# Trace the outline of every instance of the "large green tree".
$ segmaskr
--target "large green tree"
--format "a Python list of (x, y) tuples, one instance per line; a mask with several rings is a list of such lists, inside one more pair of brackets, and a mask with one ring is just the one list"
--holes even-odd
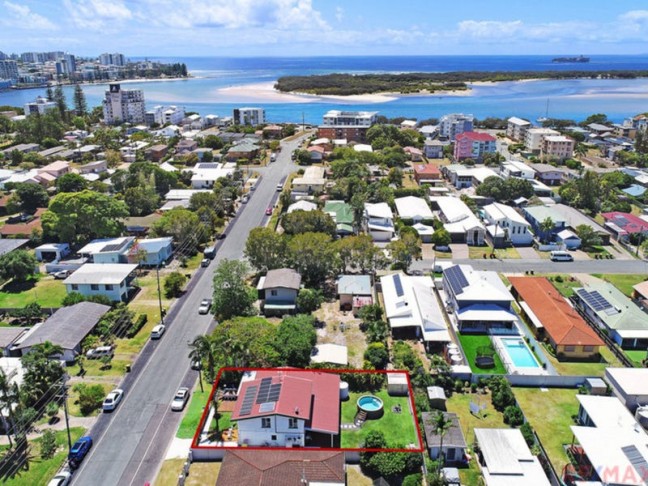
[(244, 252), (250, 264), (259, 271), (265, 271), (284, 267), (288, 257), (288, 248), (286, 238), (267, 227), (258, 227), (252, 229), (249, 233)]
[(38, 263), (35, 257), (29, 252), (25, 250), (15, 250), (0, 256), (0, 276), (4, 281), (11, 279), (18, 282), (24, 281), (35, 273)]
[(51, 359), (59, 357), (62, 353), (61, 347), (54, 345), (51, 342), (47, 341), (33, 346), (28, 354), (24, 355), (21, 359), (24, 372), (23, 379), (23, 383), (20, 390), (21, 396), (21, 403), (27, 407), (31, 407), (38, 408), (48, 402), (59, 390), (53, 385), (61, 381), (66, 371), (58, 359)]
[(281, 365), (281, 359), (276, 349), (276, 326), (265, 319), (260, 317), (237, 317), (220, 323), (215, 329), (212, 335), (213, 350), (216, 366), (253, 367), (275, 367)]
[(253, 305), (256, 299), (255, 291), (247, 285), (246, 280), (249, 269), (246, 263), (240, 260), (231, 260), (225, 259), (220, 262), (215, 271), (213, 281), (214, 292), (212, 309), (217, 318), (221, 320), (225, 320), (237, 316), (246, 316), (252, 314), (254, 310)]
[(43, 214), (42, 219), (43, 232), (47, 237), (74, 244), (84, 243), (92, 239), (116, 236), (120, 235), (123, 229), (122, 219), (128, 216), (128, 209), (124, 202), (107, 195), (88, 190), (75, 193), (62, 193), (55, 196), (50, 202), (49, 209)]
[(49, 198), (47, 191), (40, 184), (28, 183), (21, 183), (16, 185), (14, 195), (15, 198), (13, 202), (17, 204), (23, 212), (30, 213), (34, 213), (39, 208), (44, 208), (48, 206)]
[(602, 245), (602, 239), (590, 225), (584, 224), (576, 226), (575, 231), (577, 235), (581, 241), (581, 248), (584, 250), (588, 250), (598, 245)]
[(388, 244), (387, 248), (391, 254), (392, 261), (402, 269), (407, 271), (413, 260), (419, 258), (421, 255), (421, 241), (416, 234), (408, 231), (401, 234), (400, 238)]
[(378, 270), (386, 268), (387, 264), (387, 260), (382, 249), (376, 246), (370, 236), (365, 234), (355, 236), (351, 236), (337, 240), (334, 244), (336, 250), (342, 262), (342, 266), (343, 270), (347, 269), (354, 270), (359, 270), (364, 274), (373, 274)]
[(182, 248), (184, 253), (189, 254), (194, 253), (198, 245), (207, 242), (209, 238), (209, 232), (196, 213), (183, 208), (176, 208), (172, 210), (165, 212), (162, 217), (151, 226), (151, 233), (153, 237), (172, 236), (178, 248)]
[(67, 173), (58, 178), (56, 182), (56, 187), (58, 192), (80, 192), (87, 188), (87, 182), (81, 175), (74, 173)]
[(318, 288), (329, 278), (335, 275), (340, 268), (340, 261), (337, 255), (330, 236), (322, 233), (302, 233), (292, 237), (288, 245), (291, 265), (295, 269), (299, 272), (307, 285)]
[(285, 318), (276, 330), (276, 348), (283, 365), (294, 367), (303, 368), (307, 367), (310, 363), (312, 348), (316, 344), (317, 338), (314, 326), (314, 316), (305, 314)]
[(282, 219), (281, 224), (286, 234), (291, 235), (310, 232), (315, 233), (324, 233), (333, 237), (336, 233), (336, 224), (332, 217), (328, 214), (318, 210), (310, 211), (297, 210), (290, 213), (285, 214)]

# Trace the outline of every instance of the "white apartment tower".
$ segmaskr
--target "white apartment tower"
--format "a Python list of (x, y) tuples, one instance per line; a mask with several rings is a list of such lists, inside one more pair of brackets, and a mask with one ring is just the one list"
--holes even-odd
[(26, 103), (24, 106), (24, 111), (26, 116), (39, 113), (37, 114), (43, 115), (48, 111), (57, 109), (57, 105), (54, 101), (49, 101), (43, 97), (37, 97), (34, 102)]
[(110, 84), (109, 89), (105, 93), (105, 98), (103, 101), (103, 111), (105, 123), (109, 124), (132, 123), (143, 123), (145, 120), (145, 115), (146, 111), (145, 106), (144, 94), (142, 90), (130, 89), (126, 90), (121, 88), (119, 84)]
[(265, 111), (263, 108), (251, 107), (245, 107), (241, 108), (235, 109), (234, 108), (233, 113), (234, 124), (239, 125), (250, 125), (254, 126), (266, 123), (265, 122)]

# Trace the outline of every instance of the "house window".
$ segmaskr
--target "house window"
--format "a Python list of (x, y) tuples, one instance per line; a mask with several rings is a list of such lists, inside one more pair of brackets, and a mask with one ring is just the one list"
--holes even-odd
[(113, 290), (113, 285), (109, 284), (106, 284), (105, 286), (105, 290), (109, 291)]
[(289, 429), (297, 429), (298, 427), (298, 419), (294, 418), (289, 418), (289, 426), (288, 424)]
[(568, 352), (574, 352), (575, 350), (575, 346), (565, 346), (565, 351)]
[(71, 284), (72, 291), (73, 290), (78, 290), (78, 285), (76, 284)]
[(271, 290), (271, 296), (277, 296), (278, 294), (277, 290)]
[(261, 426), (263, 428), (271, 428), (271, 418), (267, 417), (263, 417), (262, 419)]
[(91, 290), (96, 291), (100, 290), (99, 289), (99, 285), (97, 284), (91, 284)]
[(272, 435), (271, 438), (272, 441), (276, 441), (277, 440), (277, 436), (276, 435)]
[(583, 349), (584, 352), (592, 352), (594, 350), (594, 346), (584, 346)]

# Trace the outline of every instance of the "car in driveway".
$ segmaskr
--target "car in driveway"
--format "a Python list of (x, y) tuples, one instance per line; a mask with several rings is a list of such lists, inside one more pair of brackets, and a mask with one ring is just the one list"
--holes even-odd
[(71, 472), (66, 470), (62, 470), (64, 471), (60, 471), (49, 481), (48, 486), (66, 486), (70, 483), (72, 476)]
[(60, 270), (62, 271), (55, 272), (53, 275), (55, 279), (62, 279), (60, 280), (66, 279), (73, 273), (68, 270)]
[(113, 357), (114, 355), (114, 346), (110, 345), (111, 346), (101, 346), (94, 348), (89, 349), (86, 353), (86, 359), (100, 359), (104, 357), (104, 356), (108, 356)]
[(190, 395), (189, 389), (185, 387), (181, 387), (176, 393), (172, 401), (171, 406), (171, 411), (182, 411), (186, 405)]
[(122, 389), (115, 389), (108, 394), (104, 400), (102, 408), (103, 408), (103, 411), (113, 411), (121, 401), (124, 393)]
[(161, 324), (159, 324), (154, 327), (151, 332), (151, 339), (160, 339), (164, 333), (165, 331), (165, 326)]
[(198, 309), (199, 314), (207, 314), (209, 311), (211, 307), (212, 301), (212, 299), (206, 298), (201, 301), (201, 302)]
[(266, 215), (272, 215), (273, 209), (270, 205), (269, 208), (268, 206), (265, 212)]
[(74, 468), (78, 467), (86, 456), (92, 447), (93, 443), (91, 436), (83, 436), (76, 441), (72, 447), (68, 455), (68, 460), (71, 467)]

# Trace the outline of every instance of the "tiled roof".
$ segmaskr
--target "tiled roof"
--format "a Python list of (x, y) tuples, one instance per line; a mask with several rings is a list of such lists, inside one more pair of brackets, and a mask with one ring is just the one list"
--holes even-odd
[(441, 173), (439, 167), (433, 164), (420, 164), (414, 166), (414, 169), (417, 174), (434, 175), (440, 175)]
[(594, 331), (566, 301), (549, 281), (544, 277), (509, 277), (510, 282), (515, 290), (541, 322), (546, 331), (557, 345), (603, 346), (603, 342)]
[(467, 139), (471, 141), (490, 142), (497, 141), (494, 137), (486, 133), (476, 132), (464, 132), (456, 136), (456, 141), (460, 141), (464, 139)]
[(299, 290), (301, 282), (301, 275), (293, 269), (283, 268), (285, 269), (277, 269), (268, 271), (264, 282), (263, 289), (284, 288)]
[(345, 484), (344, 453), (337, 451), (308, 451), (294, 450), (270, 450), (266, 451), (252, 450), (230, 450), (225, 453), (215, 486), (293, 486), (303, 484), (304, 479), (310, 484), (332, 483), (337, 484)]

